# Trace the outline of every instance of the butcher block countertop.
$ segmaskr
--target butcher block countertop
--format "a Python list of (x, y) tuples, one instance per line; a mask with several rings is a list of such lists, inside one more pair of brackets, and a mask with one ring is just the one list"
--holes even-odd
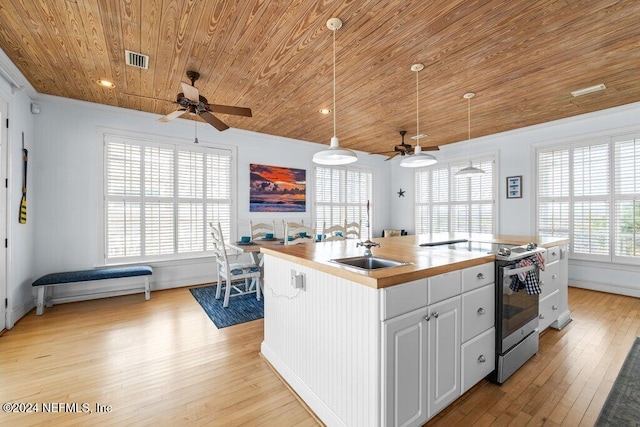
[[(534, 242), (544, 248), (569, 243), (569, 239), (528, 236), (489, 235), (485, 234), (472, 235), (460, 233), (447, 233), (434, 235), (415, 235), (384, 238), (372, 238), (374, 242), (380, 243), (380, 247), (372, 247), (373, 256), (412, 263), (408, 265), (367, 271), (330, 262), (331, 259), (359, 256), (364, 254), (365, 248), (356, 246), (358, 239), (282, 246), (261, 247), (261, 252), (352, 281), (374, 288), (383, 288), (495, 261), (494, 255), (487, 253), (491, 243), (498, 243), (508, 245), (516, 245)], [(420, 247), (424, 243), (439, 242), (459, 239), (466, 239), (473, 243), (474, 250), (453, 250), (446, 246)]]

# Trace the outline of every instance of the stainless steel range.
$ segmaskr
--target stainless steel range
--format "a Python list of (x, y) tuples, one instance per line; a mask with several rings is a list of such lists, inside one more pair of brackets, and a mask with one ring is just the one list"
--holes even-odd
[(532, 243), (520, 246), (504, 246), (497, 249), (495, 266), (496, 272), (496, 370), (490, 379), (495, 382), (502, 383), (537, 352), (539, 334), (538, 329), (539, 295), (535, 293), (530, 294), (528, 289), (520, 289), (515, 292), (513, 282), (518, 275), (535, 275), (535, 283), (539, 278), (539, 269), (536, 263), (525, 266), (519, 266), (522, 260), (535, 256), (535, 254), (545, 250)]

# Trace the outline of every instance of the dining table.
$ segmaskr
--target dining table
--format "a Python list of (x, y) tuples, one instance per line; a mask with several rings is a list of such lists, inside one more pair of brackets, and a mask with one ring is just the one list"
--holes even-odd
[(251, 257), (254, 264), (262, 268), (263, 260), (260, 254), (260, 248), (263, 247), (283, 246), (283, 239), (277, 238), (269, 239), (259, 238), (248, 242), (229, 242), (226, 244), (228, 247), (241, 253), (248, 253)]

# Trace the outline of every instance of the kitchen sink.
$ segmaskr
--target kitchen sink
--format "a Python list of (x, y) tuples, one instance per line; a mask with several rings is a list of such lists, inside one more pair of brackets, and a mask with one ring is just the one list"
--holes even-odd
[(374, 256), (358, 256), (354, 257), (335, 259), (330, 260), (330, 262), (340, 264), (365, 270), (374, 270), (402, 266), (412, 264), (409, 262), (402, 262)]

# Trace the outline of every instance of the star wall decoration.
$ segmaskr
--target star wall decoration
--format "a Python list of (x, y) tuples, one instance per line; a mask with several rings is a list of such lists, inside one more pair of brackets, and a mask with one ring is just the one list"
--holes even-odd
[(397, 193), (399, 197), (403, 197), (405, 196), (405, 192), (406, 192), (404, 189), (403, 191), (401, 187), (400, 189)]

